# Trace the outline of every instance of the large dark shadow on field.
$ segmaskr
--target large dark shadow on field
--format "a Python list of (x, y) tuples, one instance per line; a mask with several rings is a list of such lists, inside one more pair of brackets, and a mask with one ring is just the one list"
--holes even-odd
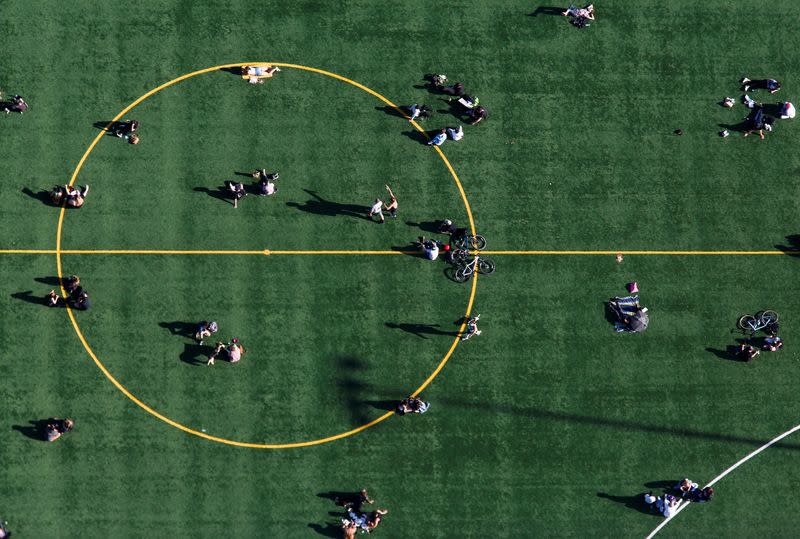
[(644, 498), (645, 492), (632, 496), (626, 496), (612, 495), (601, 491), (597, 493), (598, 497), (609, 500), (613, 502), (623, 504), (627, 508), (638, 511), (642, 513), (649, 514), (663, 518), (661, 514), (656, 511), (654, 507), (649, 506), (645, 503)]
[(32, 439), (44, 442), (46, 441), (45, 430), (49, 421), (46, 419), (42, 420), (31, 420), (28, 425), (12, 425), (12, 430), (18, 431), (25, 436)]
[(383, 411), (392, 411), (396, 410), (401, 400), (368, 400), (362, 403), (375, 409)]
[(563, 16), (564, 8), (549, 6), (539, 6), (533, 12), (526, 14), (529, 16), (535, 17), (541, 14), (546, 15)]
[(333, 217), (340, 215), (368, 220), (373, 220), (368, 216), (370, 208), (362, 205), (339, 203), (324, 199), (317, 192), (307, 189), (302, 189), (313, 198), (301, 204), (294, 202), (287, 202), (286, 206), (297, 208), (298, 210), (318, 215)]
[(48, 276), (46, 277), (40, 277), (34, 278), (34, 281), (45, 284), (49, 286), (53, 286), (55, 287), (60, 286), (61, 281), (60, 281), (59, 277), (55, 276)]
[(786, 240), (788, 245), (775, 245), (775, 248), (791, 256), (800, 256), (800, 234), (794, 234), (786, 236)]
[(205, 193), (212, 197), (230, 204), (233, 205), (233, 201), (229, 195), (228, 190), (223, 186), (212, 189), (205, 187), (195, 187), (192, 191)]
[[(760, 447), (770, 440), (701, 431), (692, 429), (671, 427), (647, 424), (638, 422), (551, 411), (522, 405), (493, 403), (495, 402), (478, 403), (444, 397), (438, 401), (443, 405), (465, 408), (489, 414), (506, 414), (544, 421), (559, 422), (575, 424), (583, 424), (596, 427), (604, 427), (621, 431), (634, 431), (658, 434), (665, 434), (684, 438), (745, 444)], [(794, 450), (800, 450), (800, 444), (794, 443), (778, 442), (772, 447)]]
[(369, 409), (366, 405), (365, 397), (370, 388), (370, 384), (365, 381), (369, 367), (363, 360), (354, 356), (349, 355), (334, 357), (334, 370), (337, 374), (335, 384), (339, 394), (339, 399), (344, 405), (350, 417), (351, 424), (356, 427), (367, 423), (372, 419), (367, 413)]
[(427, 335), (457, 336), (459, 332), (442, 330), (440, 324), (426, 324), (400, 323), (386, 322), (385, 326), (391, 329), (397, 329), (424, 339), (428, 339)]
[(60, 207), (60, 204), (54, 204), (50, 196), (50, 191), (46, 190), (34, 191), (26, 187), (21, 190), (23, 194), (39, 201), (43, 204), (47, 206), (54, 207)]

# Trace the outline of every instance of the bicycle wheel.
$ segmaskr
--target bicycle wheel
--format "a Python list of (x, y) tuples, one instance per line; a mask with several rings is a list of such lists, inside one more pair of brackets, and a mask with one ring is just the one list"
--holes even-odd
[(761, 311), (759, 319), (765, 326), (769, 325), (778, 321), (779, 317), (778, 313), (774, 311), (770, 310), (766, 310), (762, 312)]
[(480, 235), (475, 235), (470, 238), (470, 241), (472, 249), (480, 251), (486, 247), (486, 241), (484, 237)]
[(737, 324), (737, 328), (743, 331), (755, 331), (756, 323), (756, 318), (751, 315), (743, 315), (738, 319)]
[(492, 273), (496, 270), (495, 264), (492, 260), (488, 259), (478, 259), (478, 269), (479, 273), (487, 275)]
[(452, 251), (451, 260), (453, 265), (458, 266), (463, 266), (467, 265), (468, 252), (460, 249), (456, 249)]
[(453, 278), (457, 282), (462, 283), (468, 281), (472, 273), (467, 267), (459, 267), (455, 272)]

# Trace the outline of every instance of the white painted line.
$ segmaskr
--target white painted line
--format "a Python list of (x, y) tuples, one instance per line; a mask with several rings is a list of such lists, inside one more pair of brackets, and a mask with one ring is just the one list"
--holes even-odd
[[(708, 483), (705, 487), (711, 487), (741, 465), (771, 446), (800, 429), (800, 425), (798, 425), (785, 432), (752, 452), (728, 468)], [(675, 513), (669, 518), (660, 523), (645, 539), (651, 539), (665, 526), (672, 520), (684, 509), (690, 505), (691, 501), (687, 501), (676, 509)]]

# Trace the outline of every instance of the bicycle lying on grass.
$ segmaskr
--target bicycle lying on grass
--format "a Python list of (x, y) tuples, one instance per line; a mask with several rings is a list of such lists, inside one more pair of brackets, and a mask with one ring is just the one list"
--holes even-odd
[(451, 243), (452, 247), (458, 250), (475, 250), (479, 251), (482, 250), (486, 247), (486, 239), (481, 235), (469, 235), (465, 234), (451, 239)]
[(495, 264), (492, 260), (480, 257), (476, 255), (472, 255), (468, 252), (463, 250), (457, 250), (453, 252), (452, 261), (455, 268), (453, 279), (457, 282), (465, 282), (469, 280), (475, 272), (488, 275), (495, 271)]
[(739, 318), (737, 322), (737, 328), (745, 333), (749, 333), (751, 336), (761, 330), (766, 333), (774, 335), (778, 330), (778, 323), (779, 316), (777, 312), (770, 310), (758, 311), (755, 315), (744, 315)]

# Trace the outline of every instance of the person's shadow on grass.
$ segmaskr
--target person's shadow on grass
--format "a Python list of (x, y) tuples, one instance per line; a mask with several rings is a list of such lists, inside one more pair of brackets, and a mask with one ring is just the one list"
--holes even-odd
[(39, 201), (43, 204), (47, 206), (54, 207), (60, 207), (60, 204), (54, 204), (50, 196), (50, 192), (46, 190), (34, 191), (26, 187), (21, 190), (23, 194)]
[(218, 187), (215, 189), (210, 189), (206, 187), (195, 187), (192, 191), (205, 193), (212, 197), (225, 202), (229, 203), (233, 206), (233, 201), (229, 194), (228, 190), (224, 187)]
[(415, 222), (411, 221), (405, 221), (406, 225), (419, 228), (421, 231), (431, 233), (439, 233), (438, 222), (436, 221)]
[(563, 9), (558, 7), (546, 6), (539, 6), (536, 10), (532, 12), (527, 14), (527, 16), (537, 17), (539, 14), (563, 16)]
[(31, 420), (28, 425), (12, 425), (12, 430), (18, 431), (28, 438), (44, 442), (46, 438), (45, 434), (48, 420), (44, 419), (45, 420)]
[(656, 512), (654, 506), (653, 508), (644, 502), (644, 493), (633, 496), (621, 496), (608, 494), (604, 492), (598, 492), (597, 496), (601, 498), (607, 499), (613, 502), (623, 504), (627, 508), (635, 510), (639, 512), (656, 516), (662, 516)]
[(314, 530), (318, 534), (326, 537), (335, 538), (343, 538), (342, 524), (336, 524), (328, 523), (323, 525), (316, 523), (309, 523), (308, 527)]
[[(29, 291), (19, 292), (11, 294), (13, 298), (30, 303), (45, 306), (49, 306), (49, 300), (47, 297), (43, 296), (34, 295), (30, 289)], [(59, 300), (56, 306), (60, 307), (64, 307), (63, 299), (59, 299)]]
[(189, 338), (193, 338), (196, 333), (197, 328), (199, 324), (195, 323), (180, 321), (175, 321), (171, 322), (160, 322), (158, 325), (163, 328), (167, 329), (171, 335), (177, 335)]
[(190, 365), (195, 366), (207, 365), (210, 348), (206, 346), (195, 343), (185, 343), (184, 350), (179, 357), (182, 361)]
[(380, 111), (390, 116), (401, 118), (408, 120), (409, 117), (403, 112), (401, 108), (388, 106), (376, 107), (375, 108), (376, 111)]
[(372, 220), (368, 215), (369, 211), (369, 207), (360, 205), (339, 203), (324, 199), (317, 192), (307, 189), (302, 189), (313, 198), (301, 204), (294, 202), (287, 202), (286, 206), (297, 208), (298, 210), (318, 215), (333, 217), (340, 215), (358, 218), (368, 220)]
[(417, 336), (424, 339), (427, 339), (426, 335), (436, 335), (457, 336), (459, 332), (447, 331), (440, 329), (440, 324), (419, 324), (386, 322), (385, 326), (391, 329), (397, 329)]
[(788, 245), (775, 245), (775, 248), (779, 250), (792, 256), (800, 256), (800, 234), (793, 234), (786, 236), (786, 238)]

